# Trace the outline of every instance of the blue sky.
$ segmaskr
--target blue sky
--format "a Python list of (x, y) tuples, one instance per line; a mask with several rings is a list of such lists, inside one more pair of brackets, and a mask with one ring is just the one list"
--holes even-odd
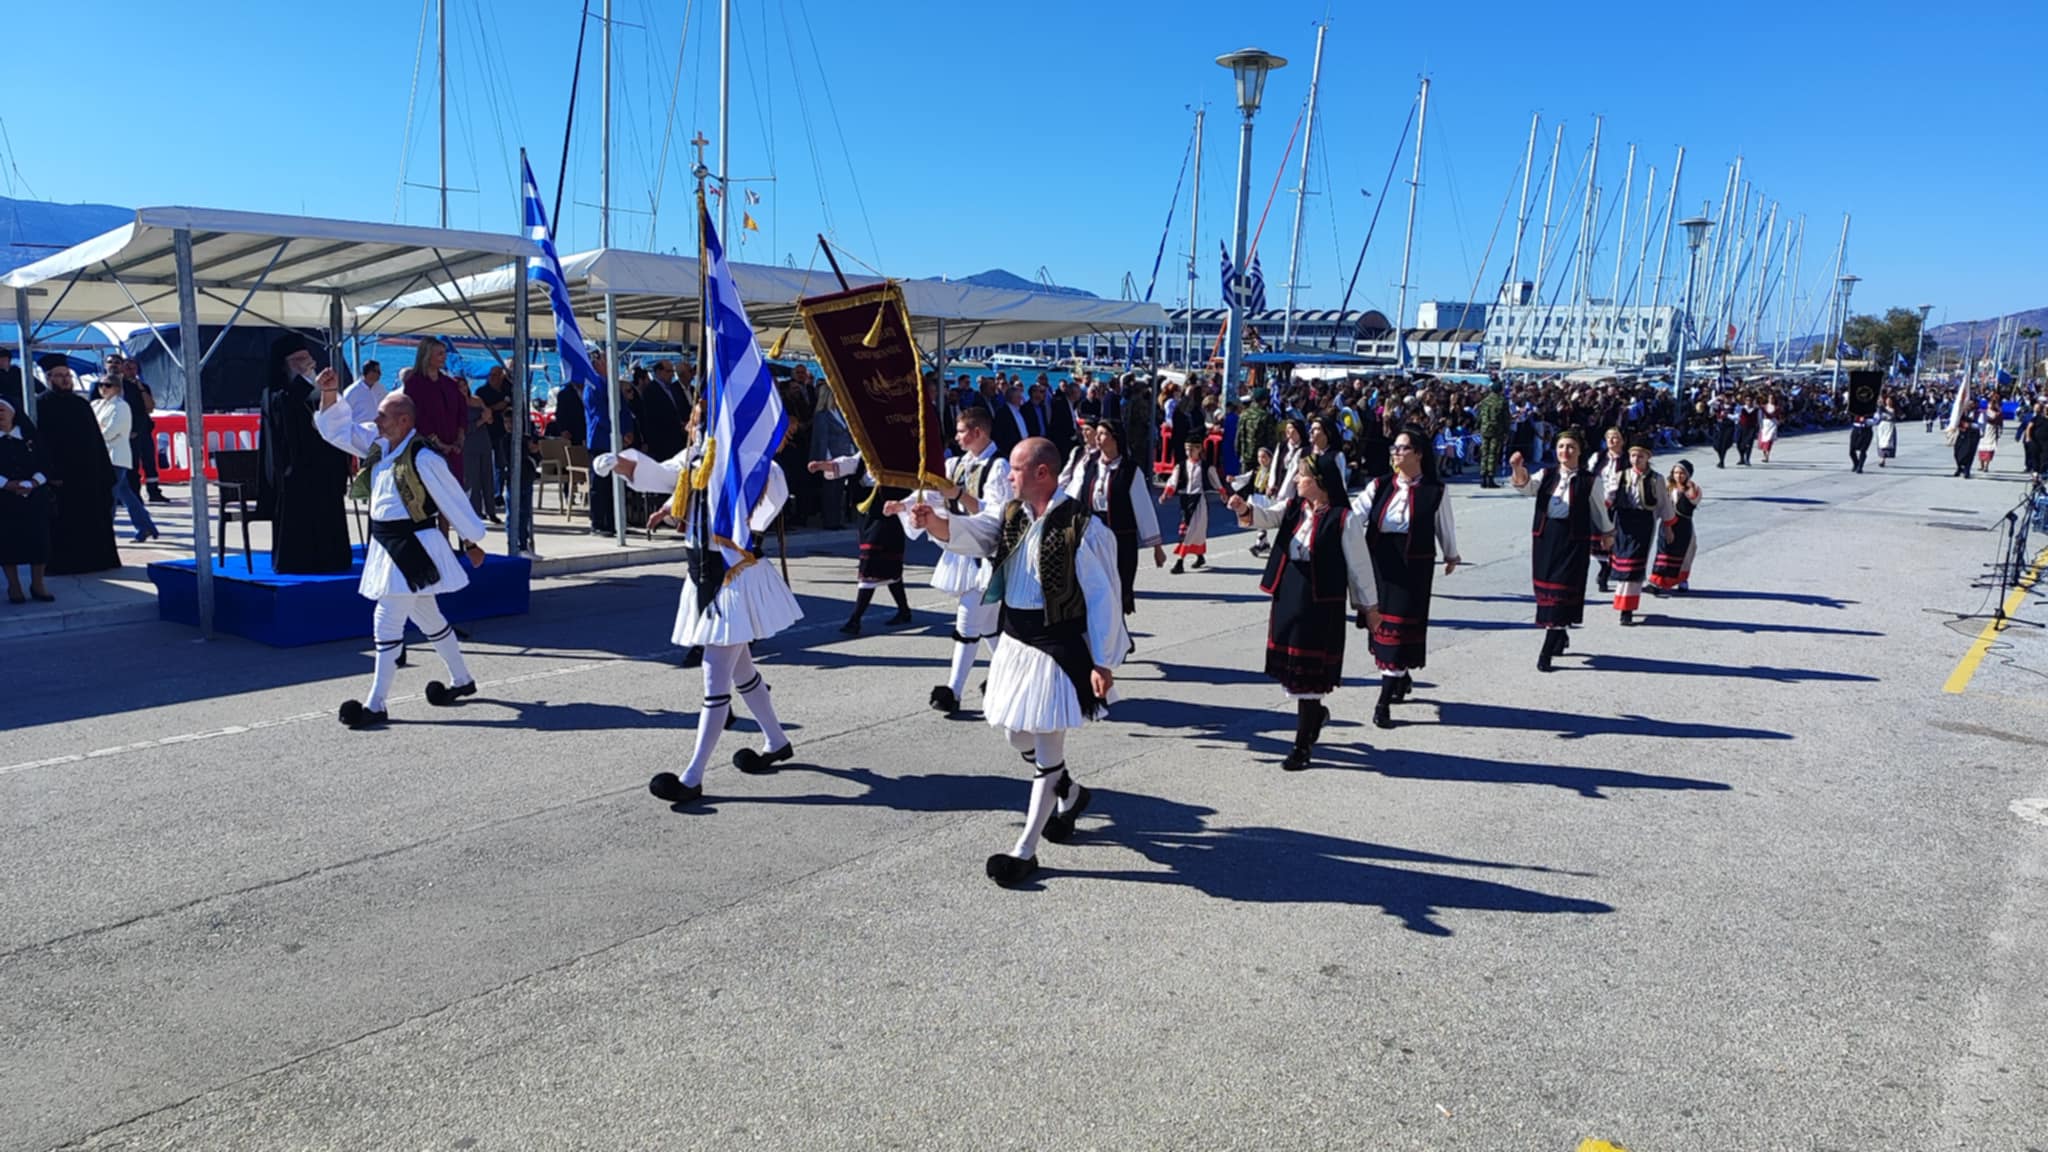
[[(1308, 87), (1315, 20), (1331, 17), (1302, 251), (1303, 305), (1336, 306), (1389, 163), (1421, 75), (1433, 78), (1410, 301), (1493, 296), (1514, 230), (1512, 204), (1488, 247), (1521, 160), (1531, 113), (1544, 114), (1539, 175), (1555, 123), (1565, 123), (1560, 201), (1603, 113), (1602, 195), (1617, 198), (1627, 144), (1640, 145), (1624, 282), (1632, 274), (1646, 166), (1657, 164), (1659, 213), (1676, 146), (1686, 145), (1683, 208), (1718, 197), (1737, 154), (1759, 189), (1808, 221), (1800, 293), (1822, 293), (1844, 211), (1854, 214), (1846, 268), (1860, 275), (1858, 311), (1933, 302), (1936, 318), (1973, 319), (2048, 303), (2048, 236), (2039, 211), (2048, 164), (2036, 138), (2048, 93), (2040, 68), (2048, 4), (1975, 4), (1966, 25), (1894, 0), (1796, 5), (1732, 0), (1689, 8), (1619, 3), (1421, 5), (1309, 0), (985, 4), (912, 0), (735, 0), (732, 169), (763, 197), (742, 258), (809, 265), (821, 229), (857, 258), (892, 275), (967, 274), (998, 266), (1115, 296), (1127, 271), (1144, 291), (1191, 132), (1191, 105), (1208, 101), (1197, 303), (1216, 304), (1217, 247), (1230, 224), (1238, 121), (1219, 53), (1252, 43), (1288, 57), (1256, 122), (1252, 200), (1256, 224)], [(71, 65), (0, 72), (0, 114), (10, 142), (0, 186), (11, 195), (132, 205), (181, 203), (431, 224), (436, 193), (398, 184), (436, 182), (431, 26), (406, 136), (421, 0), (294, 6), (243, 0), (83, 0), (16, 6), (9, 42), (60, 47)], [(525, 146), (546, 189), (560, 164), (579, 0), (448, 0), (451, 224), (494, 231), (515, 228), (517, 148)], [(686, 140), (716, 134), (716, 0), (615, 0), (614, 241), (633, 248), (690, 246)], [(560, 233), (564, 252), (598, 244), (598, 29), (592, 21)], [(1353, 302), (1393, 310), (1409, 159), (1403, 155)], [(1296, 151), (1259, 248), (1272, 300), (1284, 282)], [(1172, 307), (1185, 295), (1189, 189), (1183, 188), (1154, 298)], [(660, 148), (686, 12), (690, 25), (666, 165)], [(95, 36), (119, 28), (120, 78), (103, 82)], [(1602, 296), (1614, 271), (1612, 222), (1594, 276)]]

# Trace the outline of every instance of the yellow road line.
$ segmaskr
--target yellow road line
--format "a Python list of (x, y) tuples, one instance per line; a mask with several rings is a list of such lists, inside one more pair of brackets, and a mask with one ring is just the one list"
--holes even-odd
[[(1962, 694), (2000, 632), (2008, 625), (1995, 618), (1986, 624), (1976, 639), (1946, 681), (1942, 690), (1947, 694)], [(2003, 616), (2010, 617), (2016, 613), (2040, 575), (2044, 566), (2048, 566), (2048, 549), (2044, 549), (2003, 603)]]

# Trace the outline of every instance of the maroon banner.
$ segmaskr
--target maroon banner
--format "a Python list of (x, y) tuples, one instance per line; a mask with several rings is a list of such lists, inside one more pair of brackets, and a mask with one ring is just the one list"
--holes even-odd
[(867, 467), (884, 487), (930, 488), (944, 483), (945, 436), (935, 406), (937, 397), (921, 388), (922, 364), (910, 332), (910, 319), (899, 284), (886, 283), (799, 301), (799, 309), (811, 342)]

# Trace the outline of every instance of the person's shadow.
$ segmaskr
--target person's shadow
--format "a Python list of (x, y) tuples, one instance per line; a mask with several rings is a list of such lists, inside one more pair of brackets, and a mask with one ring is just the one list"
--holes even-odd
[[(1063, 850), (1041, 876), (1052, 882), (1089, 879), (1187, 886), (1217, 899), (1254, 903), (1336, 903), (1378, 907), (1412, 932), (1448, 937), (1453, 931), (1437, 919), (1443, 912), (1464, 909), (1525, 914), (1595, 914), (1613, 912), (1613, 906), (1598, 901), (1556, 896), (1496, 881), (1443, 874), (1434, 868), (1474, 868), (1494, 871), (1580, 876), (1547, 868), (1441, 855), (1292, 829), (1259, 826), (1211, 829), (1206, 822), (1215, 810), (1159, 798), (1098, 790), (1093, 811), (1107, 815), (1108, 822), (1084, 821), (1070, 852)], [(1115, 844), (1136, 852), (1166, 871), (1072, 868), (1060, 863), (1092, 842)]]

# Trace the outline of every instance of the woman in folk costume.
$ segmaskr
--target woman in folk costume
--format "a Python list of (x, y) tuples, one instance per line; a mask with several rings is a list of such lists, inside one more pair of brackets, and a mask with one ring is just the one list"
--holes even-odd
[(1176, 575), (1184, 573), (1188, 557), (1193, 557), (1195, 569), (1206, 568), (1210, 492), (1222, 493), (1227, 489), (1220, 471), (1212, 462), (1203, 438), (1191, 437), (1186, 442), (1182, 461), (1176, 465), (1161, 496), (1161, 502), (1177, 497), (1181, 513), (1180, 539), (1174, 550), (1176, 560), (1171, 571)]
[(1614, 526), (1612, 557), (1613, 577), (1620, 582), (1614, 593), (1614, 604), (1623, 626), (1633, 626), (1645, 579), (1648, 575), (1660, 525), (1672, 517), (1673, 511), (1670, 490), (1662, 478), (1651, 470), (1652, 447), (1648, 438), (1638, 437), (1628, 448), (1628, 469), (1611, 481), (1608, 502)]
[(1780, 429), (1780, 419), (1783, 409), (1776, 399), (1775, 395), (1769, 395), (1762, 407), (1758, 422), (1757, 445), (1761, 452), (1764, 463), (1769, 463), (1773, 446)]
[(984, 717), (1036, 771), (1023, 829), (1012, 851), (987, 857), (985, 874), (1001, 886), (1020, 884), (1037, 872), (1040, 838), (1063, 844), (1075, 833), (1075, 822), (1090, 804), (1090, 790), (1073, 782), (1067, 769), (1066, 734), (1102, 715), (1114, 700), (1114, 675), (1129, 646), (1123, 623), (1114, 533), (1057, 483), (1061, 457), (1051, 440), (1035, 437), (1022, 440), (1010, 454), (1013, 499), (973, 516), (946, 517), (922, 502), (911, 509), (913, 526), (928, 532), (950, 552), (989, 560), (991, 575), (985, 598), (999, 605), (1003, 640), (997, 647), (984, 696)]
[(649, 793), (672, 804), (694, 803), (703, 796), (702, 781), (718, 739), (730, 720), (732, 696), (737, 693), (763, 732), (763, 748), (736, 751), (732, 762), (742, 772), (761, 775), (793, 757), (793, 745), (780, 725), (767, 684), (752, 662), (748, 645), (777, 635), (802, 619), (802, 611), (776, 566), (762, 562), (758, 540), (775, 522), (790, 495), (786, 478), (770, 452), (763, 490), (746, 517), (750, 546), (742, 550), (732, 539), (712, 534), (706, 495), (718, 457), (714, 446), (688, 448), (668, 461), (657, 462), (634, 450), (593, 460), (593, 471), (605, 464), (635, 490), (672, 496), (650, 521), (650, 528), (666, 521), (682, 525), (687, 542), (686, 573), (671, 639), (678, 647), (703, 649), (704, 699), (698, 718), (693, 753), (682, 774), (663, 771), (650, 779)]
[(1332, 416), (1324, 415), (1313, 419), (1309, 424), (1308, 453), (1329, 456), (1335, 461), (1343, 487), (1339, 489), (1339, 499), (1348, 490), (1349, 466), (1344, 454), (1341, 428)]
[[(911, 622), (913, 618), (902, 577), (907, 538), (902, 519), (885, 511), (886, 504), (908, 498), (910, 490), (894, 486), (878, 487), (873, 473), (864, 473), (862, 482), (875, 489), (861, 506), (862, 517), (859, 529), (858, 593), (853, 611), (839, 631), (850, 636), (861, 633), (861, 621), (878, 588), (886, 586), (898, 610), (886, 623), (897, 626)], [(810, 462), (809, 471), (823, 474), (829, 480), (850, 477), (864, 470), (860, 452), (848, 456)]]
[[(397, 667), (407, 621), (417, 626), (447, 665), (451, 682), (430, 681), (425, 692), (429, 705), (444, 706), (477, 692), (452, 626), (438, 608), (437, 596), (467, 587), (467, 576), (439, 525), (443, 519), (455, 530), (471, 567), (480, 567), (485, 559), (480, 543), (488, 529), (472, 508), (443, 455), (415, 430), (415, 402), (404, 393), (391, 393), (379, 405), (373, 426), (355, 423), (351, 408), (340, 400), (339, 377), (328, 367), (315, 378), (320, 406), (313, 423), (325, 442), (362, 460), (350, 493), (368, 505), (371, 524), (358, 594), (375, 602), (372, 624), (376, 665), (370, 692), (364, 701), (346, 700), (339, 709), (339, 720), (354, 729), (387, 722), (387, 695)], [(290, 505), (280, 504), (279, 514), (289, 514)]]
[(1697, 549), (1694, 518), (1703, 493), (1693, 479), (1693, 470), (1690, 461), (1681, 460), (1668, 475), (1668, 488), (1673, 498), (1670, 517), (1664, 521), (1650, 576), (1649, 589), (1653, 594), (1682, 593), (1689, 590), (1689, 577)]
[(1297, 704), (1297, 728), (1293, 747), (1281, 765), (1288, 772), (1308, 768), (1316, 741), (1330, 714), (1322, 698), (1336, 689), (1342, 678), (1347, 600), (1357, 608), (1359, 628), (1378, 624), (1375, 581), (1363, 524), (1346, 506), (1337, 462), (1329, 456), (1313, 455), (1301, 459), (1293, 486), (1297, 494), (1283, 505), (1234, 497), (1229, 505), (1242, 525), (1277, 531), (1276, 542), (1260, 587), (1272, 597), (1265, 670)]
[(1391, 447), (1392, 475), (1370, 482), (1351, 506), (1364, 531), (1373, 566), (1378, 614), (1371, 633), (1370, 649), (1382, 676), (1373, 720), (1379, 728), (1393, 728), (1390, 706), (1406, 699), (1413, 689), (1412, 671), (1425, 666), (1434, 566), (1440, 551), (1447, 576), (1461, 564), (1448, 490), (1439, 476), (1427, 433), (1411, 425), (1397, 434)]
[[(1305, 422), (1294, 418), (1283, 421), (1279, 444), (1265, 483), (1259, 490), (1269, 504), (1282, 507), (1295, 496), (1295, 478), (1299, 471), (1301, 461), (1308, 453), (1309, 430)], [(1269, 547), (1266, 532), (1262, 531), (1250, 551), (1255, 556), (1265, 555)]]
[(1058, 478), (1062, 488), (1068, 487), (1085, 469), (1087, 464), (1097, 456), (1097, 431), (1101, 416), (1084, 422), (1080, 426), (1080, 441), (1068, 455)]
[(1896, 457), (1897, 447), (1897, 413), (1893, 401), (1887, 399), (1878, 412), (1874, 438), (1881, 469), (1885, 467), (1888, 460)]
[[(1623, 435), (1618, 427), (1608, 427), (1603, 435), (1603, 447), (1593, 452), (1587, 467), (1597, 478), (1602, 498), (1611, 501), (1611, 495), (1620, 476), (1628, 467), (1628, 458)], [(1592, 554), (1598, 561), (1597, 587), (1603, 595), (1609, 593), (1612, 574), (1611, 555), (1607, 548), (1596, 543)]]
[(1536, 621), (1546, 632), (1537, 667), (1543, 672), (1551, 672), (1553, 658), (1570, 647), (1566, 628), (1583, 623), (1586, 577), (1591, 547), (1597, 542), (1612, 546), (1612, 524), (1598, 477), (1580, 467), (1584, 448), (1579, 432), (1567, 430), (1556, 435), (1555, 447), (1558, 464), (1531, 475), (1520, 453), (1511, 456), (1511, 485), (1519, 492), (1536, 497), (1532, 535), (1532, 584), (1536, 602)]
[(1135, 584), (1141, 548), (1152, 548), (1156, 567), (1165, 566), (1165, 550), (1147, 480), (1136, 457), (1125, 450), (1122, 428), (1104, 420), (1097, 423), (1097, 454), (1065, 488), (1107, 526), (1115, 539), (1123, 615), (1135, 612)]
[[(944, 550), (932, 570), (931, 586), (958, 598), (953, 635), (953, 652), (948, 683), (933, 688), (928, 702), (933, 709), (950, 714), (957, 711), (979, 647), (985, 644), (992, 662), (997, 648), (1000, 604), (985, 602), (990, 570), (985, 560)], [(1011, 497), (1009, 460), (998, 452), (992, 438), (993, 420), (984, 408), (964, 408), (955, 420), (956, 435), (962, 451), (945, 462), (950, 492), (924, 492), (924, 499), (946, 518), (978, 515), (987, 507), (1001, 508)], [(914, 525), (913, 502), (897, 501), (884, 510), (904, 518), (910, 539), (926, 534)]]

